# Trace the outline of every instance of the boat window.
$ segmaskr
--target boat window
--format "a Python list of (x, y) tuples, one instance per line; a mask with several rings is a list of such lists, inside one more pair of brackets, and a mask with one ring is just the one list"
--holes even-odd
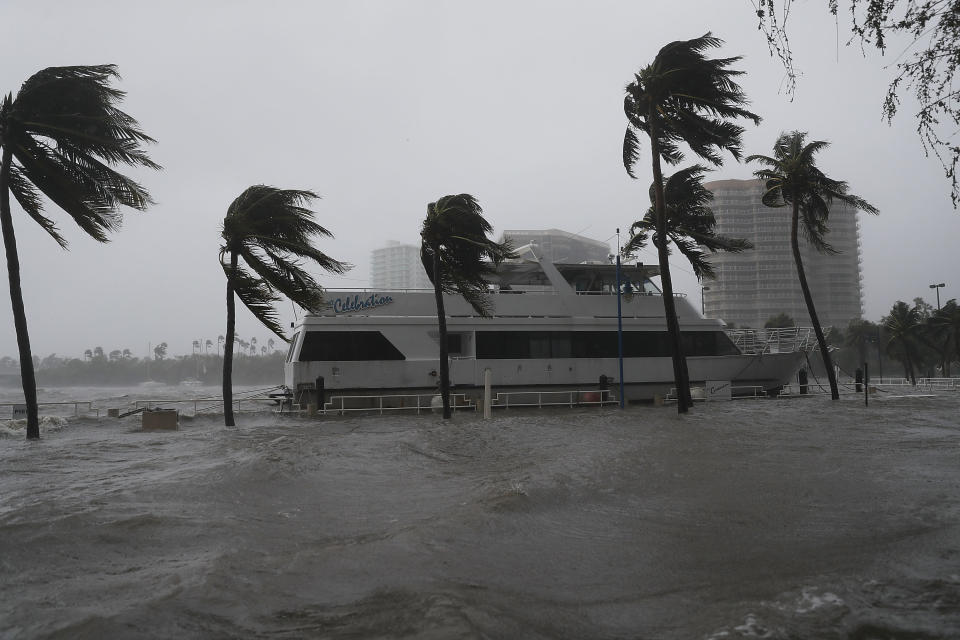
[[(476, 334), (476, 358), (481, 359), (581, 358), (615, 358), (618, 354), (617, 331), (595, 331), (509, 332), (483, 331)], [(664, 331), (623, 331), (623, 351), (625, 357), (670, 357), (669, 335)], [(684, 332), (682, 338), (685, 356), (737, 355), (738, 351), (725, 333), (714, 331)]]
[(405, 360), (404, 356), (380, 331), (309, 331), (305, 334), (298, 361), (302, 362), (311, 361), (366, 361)]
[(463, 351), (462, 348), (463, 338), (462, 334), (456, 333), (448, 333), (447, 337), (448, 351), (448, 355), (462, 355)]
[(294, 351), (296, 346), (297, 340), (300, 334), (297, 331), (290, 340), (290, 344), (286, 358), (286, 362), (291, 362), (293, 358)]

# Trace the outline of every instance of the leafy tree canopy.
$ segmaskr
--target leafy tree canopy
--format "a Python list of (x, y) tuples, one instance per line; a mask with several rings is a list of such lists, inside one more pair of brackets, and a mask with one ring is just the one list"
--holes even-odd
[[(960, 132), (960, 92), (954, 79), (960, 64), (960, 0), (848, 0), (844, 5), (851, 21), (849, 43), (859, 41), (862, 45), (873, 46), (885, 54), (890, 40), (901, 35), (910, 41), (896, 59), (896, 73), (888, 87), (882, 106), (883, 114), (889, 123), (899, 111), (903, 90), (912, 93), (920, 107), (916, 114), (917, 130), (926, 153), (937, 156), (951, 184), (951, 197), (955, 209), (960, 203), (960, 183), (956, 174), (960, 157), (960, 142), (957, 137)], [(787, 71), (788, 93), (793, 94), (798, 74), (795, 68), (787, 30), (793, 0), (755, 0), (754, 5), (760, 28), (764, 33), (771, 53), (780, 59)], [(841, 8), (841, 0), (826, 0), (829, 11), (836, 16)]]
[(764, 328), (788, 328), (796, 326), (796, 323), (792, 317), (785, 313), (782, 312), (772, 316), (764, 323)]

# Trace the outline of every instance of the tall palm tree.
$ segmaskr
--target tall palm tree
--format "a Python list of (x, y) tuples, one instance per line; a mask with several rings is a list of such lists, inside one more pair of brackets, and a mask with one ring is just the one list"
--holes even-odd
[(254, 316), (281, 339), (287, 341), (273, 305), (285, 297), (306, 310), (317, 310), (322, 302), (322, 289), (301, 264), (306, 261), (333, 273), (342, 273), (350, 267), (326, 255), (311, 244), (315, 236), (333, 237), (329, 231), (314, 221), (314, 212), (305, 207), (319, 196), (310, 191), (278, 189), (270, 186), (254, 185), (247, 189), (231, 203), (223, 223), (220, 263), (227, 280), (227, 327), (224, 348), (223, 373), (223, 396), (226, 427), (235, 425), (232, 404), (232, 367), (235, 332), (235, 294)]
[(836, 376), (827, 344), (814, 304), (805, 272), (799, 246), (799, 230), (801, 225), (808, 242), (820, 253), (837, 253), (824, 239), (828, 231), (829, 209), (835, 199), (857, 210), (875, 214), (879, 211), (863, 199), (848, 192), (848, 183), (829, 178), (816, 166), (814, 155), (830, 145), (824, 141), (806, 142), (807, 133), (796, 131), (781, 134), (775, 144), (773, 157), (758, 155), (750, 155), (745, 161), (757, 161), (767, 167), (755, 172), (755, 176), (766, 183), (762, 201), (768, 207), (791, 206), (791, 247), (805, 303), (813, 325), (827, 373), (833, 400), (840, 399)]
[(97, 241), (106, 242), (108, 232), (118, 230), (122, 220), (121, 205), (143, 211), (151, 202), (149, 194), (140, 184), (112, 169), (118, 164), (160, 169), (141, 148), (141, 144), (154, 141), (140, 130), (137, 121), (117, 107), (125, 93), (110, 86), (111, 79), (119, 78), (114, 65), (51, 67), (34, 74), (21, 87), (15, 98), (9, 93), (0, 104), (0, 227), (5, 245), (10, 293), (27, 415), (27, 439), (40, 438), (35, 375), (20, 281), (20, 268), (9, 198), (11, 192), (25, 213), (38, 224), (63, 248), (68, 247), (54, 221), (44, 215), (41, 193), (70, 216), (82, 230)]
[(439, 374), (444, 419), (450, 419), (448, 343), (443, 293), (459, 293), (481, 317), (489, 317), (492, 303), (486, 298), (487, 284), (485, 276), (492, 275), (501, 261), (514, 256), (509, 243), (498, 243), (487, 237), (493, 228), (484, 217), (481, 206), (471, 194), (446, 195), (429, 204), (421, 232), (421, 262), (434, 287), (439, 330), (440, 353)]
[(943, 375), (950, 378), (950, 364), (955, 359), (960, 361), (960, 307), (955, 299), (950, 299), (940, 309), (933, 314), (929, 321), (933, 334), (942, 341), (943, 360), (944, 366)]
[[(721, 151), (726, 150), (739, 160), (743, 128), (730, 121), (735, 118), (748, 118), (758, 124), (760, 117), (744, 108), (748, 101), (734, 78), (743, 73), (729, 68), (739, 57), (715, 59), (706, 58), (702, 52), (721, 45), (722, 41), (708, 33), (697, 39), (672, 42), (661, 49), (651, 64), (641, 69), (626, 88), (624, 110), (628, 122), (623, 142), (623, 162), (628, 174), (635, 179), (634, 166), (639, 162), (640, 132), (649, 138), (655, 194), (656, 232), (661, 239), (668, 236), (661, 161), (676, 165), (684, 158), (679, 145), (683, 142), (699, 157), (715, 165), (722, 165)], [(692, 405), (686, 362), (683, 354), (668, 259), (667, 245), (657, 246), (666, 321), (671, 343), (675, 382), (678, 390), (678, 411), (683, 414)]]
[[(713, 193), (702, 185), (703, 176), (707, 169), (699, 164), (681, 170), (665, 179), (662, 189), (666, 214), (666, 237), (668, 245), (672, 242), (690, 263), (699, 281), (705, 278), (715, 278), (715, 272), (704, 249), (712, 252), (721, 251), (740, 252), (753, 246), (748, 241), (718, 235), (715, 230), (716, 224), (715, 217), (709, 205), (714, 197)], [(659, 250), (661, 245), (658, 229), (655, 199), (656, 188), (651, 184), (650, 191), (651, 205), (642, 219), (633, 223), (630, 230), (631, 236), (621, 252), (625, 258), (629, 258), (646, 246), (649, 238)]]
[(905, 372), (911, 380), (912, 384), (916, 385), (916, 379), (914, 363), (916, 361), (918, 333), (922, 329), (923, 325), (920, 319), (920, 311), (916, 306), (912, 307), (899, 300), (893, 307), (889, 315), (883, 319), (883, 324), (887, 337), (886, 351), (889, 355), (903, 361), (905, 368)]

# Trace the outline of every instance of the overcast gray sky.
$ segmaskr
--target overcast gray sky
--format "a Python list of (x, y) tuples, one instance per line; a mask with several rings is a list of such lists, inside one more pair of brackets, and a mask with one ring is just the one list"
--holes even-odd
[[(819, 0), (794, 5), (790, 31), (801, 82), (793, 102), (781, 92), (783, 68), (767, 51), (749, 0), (711, 0), (667, 3), (538, 1), (166, 2), (5, 0), (0, 6), (0, 91), (15, 93), (28, 76), (47, 66), (116, 63), (128, 96), (123, 106), (158, 143), (150, 151), (165, 171), (136, 173), (158, 202), (145, 213), (127, 212), (123, 229), (105, 246), (83, 236), (66, 216), (48, 207), (72, 245), (64, 252), (13, 204), (33, 353), (79, 356), (86, 348), (128, 349), (143, 357), (149, 343), (168, 342), (171, 354), (190, 353), (193, 339), (213, 339), (225, 331), (225, 282), (217, 262), (220, 225), (228, 205), (247, 186), (257, 183), (314, 190), (324, 196), (314, 209), (336, 238), (319, 243), (329, 255), (356, 265), (345, 277), (320, 276), (327, 287), (366, 286), (371, 251), (391, 239), (415, 243), (427, 203), (447, 193), (470, 192), (478, 198), (495, 229), (554, 227), (613, 242), (616, 227), (626, 230), (647, 206), (648, 172), (635, 182), (626, 176), (621, 161), (623, 88), (666, 42), (713, 32), (727, 42), (715, 55), (741, 55), (742, 83), (764, 123), (746, 131), (744, 152), (767, 154), (780, 131), (800, 129), (833, 145), (818, 157), (821, 168), (881, 209), (880, 217), (862, 217), (866, 317), (877, 321), (897, 299), (934, 298), (929, 283), (945, 282), (941, 300), (960, 296), (960, 214), (950, 206), (949, 186), (937, 161), (926, 158), (914, 131), (913, 104), (908, 98), (892, 128), (881, 119), (880, 107), (898, 48), (886, 58), (845, 45), (848, 31), (842, 17), (838, 27)], [(5, 277), (0, 287), (0, 354), (17, 355)], [(265, 344), (270, 334), (242, 309), (237, 333)], [(675, 287), (699, 298), (699, 286), (686, 265), (675, 259)], [(749, 178), (753, 169), (730, 159), (706, 179)], [(289, 303), (281, 307), (285, 323), (294, 318)]]

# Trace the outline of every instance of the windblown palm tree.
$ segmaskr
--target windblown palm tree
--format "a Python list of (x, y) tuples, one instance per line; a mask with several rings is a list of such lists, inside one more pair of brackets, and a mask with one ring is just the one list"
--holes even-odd
[(883, 319), (883, 327), (887, 336), (886, 348), (888, 355), (902, 360), (905, 367), (905, 373), (911, 380), (912, 384), (916, 385), (915, 364), (917, 352), (919, 333), (923, 326), (920, 317), (920, 311), (916, 306), (912, 307), (899, 300), (893, 307), (889, 315)]
[(814, 154), (830, 145), (824, 141), (806, 142), (806, 132), (782, 133), (774, 146), (774, 156), (751, 155), (745, 161), (757, 161), (768, 167), (755, 172), (756, 177), (764, 181), (766, 187), (761, 201), (768, 207), (791, 206), (791, 247), (803, 295), (814, 329), (827, 373), (833, 400), (840, 399), (836, 376), (824, 334), (818, 318), (803, 265), (799, 242), (799, 230), (801, 226), (808, 242), (820, 253), (837, 253), (824, 239), (828, 231), (829, 209), (835, 199), (855, 209), (873, 214), (878, 213), (877, 209), (861, 198), (848, 192), (848, 183), (829, 178), (815, 165)]
[[(656, 218), (655, 224), (658, 237), (668, 237), (661, 159), (674, 166), (684, 158), (679, 145), (684, 142), (697, 156), (715, 165), (722, 165), (721, 151), (726, 150), (739, 160), (743, 129), (729, 120), (736, 118), (749, 118), (758, 124), (760, 117), (745, 109), (748, 100), (734, 78), (743, 72), (728, 68), (740, 58), (707, 59), (702, 52), (721, 45), (723, 41), (708, 34), (692, 40), (672, 42), (661, 49), (652, 63), (639, 71), (626, 89), (624, 109), (628, 121), (623, 144), (623, 162), (628, 174), (635, 179), (634, 166), (639, 162), (640, 132), (650, 138)], [(666, 320), (671, 343), (675, 381), (678, 392), (678, 411), (684, 413), (692, 405), (686, 362), (683, 354), (668, 260), (667, 244), (663, 243), (658, 252)]]
[[(667, 244), (672, 243), (689, 261), (698, 279), (715, 278), (715, 273), (705, 249), (711, 252), (721, 251), (740, 252), (753, 246), (748, 241), (719, 235), (715, 232), (716, 220), (709, 205), (714, 197), (712, 192), (704, 187), (702, 180), (706, 168), (699, 164), (681, 170), (666, 179), (663, 188), (666, 216), (666, 232)], [(631, 236), (621, 252), (624, 257), (630, 257), (646, 246), (649, 238), (659, 250), (661, 245), (657, 227), (657, 218), (655, 202), (655, 188), (651, 184), (650, 193), (651, 205), (642, 219), (633, 223), (630, 230)], [(665, 250), (670, 253), (669, 245)]]
[(283, 340), (287, 341), (273, 305), (285, 297), (306, 310), (316, 311), (322, 302), (322, 290), (315, 280), (301, 265), (305, 260), (331, 272), (343, 273), (349, 266), (332, 258), (312, 246), (314, 236), (332, 237), (331, 233), (313, 220), (314, 213), (305, 206), (318, 197), (314, 192), (299, 190), (283, 190), (263, 185), (256, 185), (248, 188), (231, 203), (223, 223), (220, 263), (227, 280), (227, 328), (224, 346), (223, 375), (223, 395), (226, 426), (235, 426), (232, 399), (232, 365), (235, 334), (235, 294), (256, 318)]
[(844, 334), (844, 342), (847, 346), (855, 348), (858, 354), (858, 364), (866, 362), (867, 358), (867, 347), (870, 342), (875, 340), (878, 335), (878, 326), (869, 320), (855, 319), (849, 322), (846, 332)]
[(954, 360), (960, 361), (960, 307), (955, 299), (951, 299), (944, 304), (942, 308), (935, 312), (929, 321), (930, 327), (934, 335), (941, 340), (944, 366), (943, 375), (950, 378), (950, 364)]
[(141, 144), (154, 141), (140, 130), (137, 121), (116, 106), (126, 94), (110, 86), (111, 79), (119, 78), (114, 65), (51, 67), (34, 74), (21, 87), (15, 98), (8, 93), (0, 106), (0, 147), (3, 153), (0, 168), (0, 226), (5, 244), (12, 310), (18, 345), (22, 382), (27, 410), (27, 439), (39, 438), (39, 427), (35, 376), (20, 282), (20, 269), (9, 199), (11, 192), (25, 213), (37, 223), (64, 249), (67, 245), (54, 222), (43, 214), (41, 193), (70, 216), (82, 230), (97, 241), (106, 242), (108, 232), (117, 230), (122, 222), (121, 205), (143, 211), (151, 202), (149, 194), (140, 184), (112, 169), (121, 164), (160, 169), (141, 148)]
[(439, 330), (440, 352), (439, 374), (444, 419), (450, 419), (448, 343), (443, 293), (459, 293), (481, 317), (489, 317), (492, 305), (486, 296), (487, 284), (485, 277), (495, 273), (497, 264), (514, 255), (508, 243), (498, 243), (487, 237), (493, 228), (483, 216), (482, 208), (471, 194), (445, 195), (427, 206), (427, 214), (422, 227), (421, 261), (427, 274), (434, 286)]

